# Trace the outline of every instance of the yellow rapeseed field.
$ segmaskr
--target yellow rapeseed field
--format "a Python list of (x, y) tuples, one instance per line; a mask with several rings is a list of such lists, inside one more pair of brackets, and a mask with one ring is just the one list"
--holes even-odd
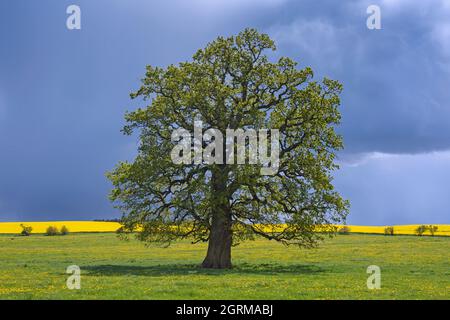
[(45, 233), (47, 228), (50, 226), (54, 226), (60, 229), (64, 224), (69, 230), (69, 232), (115, 232), (121, 225), (116, 222), (107, 222), (85, 221), (48, 221), (44, 222), (4, 222), (0, 223), (0, 234), (19, 234), (22, 230), (21, 224), (32, 227), (32, 233)]
[[(33, 227), (32, 233), (45, 233), (47, 228), (50, 226), (54, 226), (60, 229), (64, 224), (69, 230), (69, 232), (114, 232), (121, 226), (120, 223), (114, 222), (79, 221), (48, 221), (44, 222), (0, 222), (0, 234), (18, 234), (22, 231), (21, 224)], [(350, 233), (383, 234), (386, 226), (365, 226), (349, 225)], [(398, 225), (394, 227), (394, 233), (400, 235), (411, 235), (415, 234), (415, 229), (420, 225)], [(450, 225), (437, 224), (438, 229), (435, 233), (435, 235), (444, 236), (450, 236)], [(282, 225), (275, 226), (258, 226), (265, 231), (280, 231), (286, 226)], [(430, 231), (426, 231), (423, 235), (430, 235)]]
[[(386, 226), (356, 226), (349, 225), (350, 232), (357, 233), (365, 233), (384, 234), (384, 230)], [(394, 234), (399, 234), (408, 235), (415, 234), (415, 230), (421, 225), (394, 225)], [(450, 236), (450, 225), (438, 224), (432, 226), (438, 226), (438, 230), (435, 233), (435, 235), (444, 236)], [(427, 230), (423, 235), (430, 235), (430, 232)]]
[[(366, 226), (352, 225), (348, 225), (349, 231), (351, 233), (376, 234), (384, 234), (386, 226)], [(390, 227), (394, 227), (394, 234), (401, 235), (412, 235), (416, 234), (415, 231), (420, 225), (395, 225)], [(450, 225), (440, 224), (435, 224), (438, 228), (434, 235), (445, 236), (450, 236)], [(272, 231), (277, 232), (281, 232), (287, 225), (275, 225), (273, 226), (259, 226), (263, 231), (268, 232)], [(430, 235), (430, 233), (427, 229), (423, 235)], [(344, 226), (337, 225), (338, 229)]]

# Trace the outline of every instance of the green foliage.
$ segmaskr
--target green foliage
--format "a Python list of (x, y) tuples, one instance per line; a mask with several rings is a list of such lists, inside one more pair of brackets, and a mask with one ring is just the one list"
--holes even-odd
[(428, 227), (425, 225), (420, 225), (420, 226), (416, 228), (415, 232), (417, 236), (421, 236), (427, 231)]
[(393, 226), (389, 226), (384, 229), (384, 234), (387, 235), (393, 236), (394, 234), (394, 228)]
[[(235, 244), (244, 239), (253, 239), (255, 234), (287, 244), (312, 247), (325, 236), (335, 232), (333, 225), (344, 222), (350, 204), (336, 192), (332, 183), (332, 172), (339, 168), (335, 162), (336, 152), (343, 147), (342, 138), (334, 131), (341, 118), (339, 109), (342, 86), (337, 80), (324, 79), (320, 82), (314, 81), (312, 68), (299, 69), (296, 62), (285, 56), (272, 63), (265, 52), (277, 50), (269, 36), (248, 28), (236, 36), (218, 38), (196, 53), (192, 60), (164, 68), (148, 66), (140, 88), (130, 96), (134, 99), (141, 98), (147, 105), (127, 114), (123, 132), (128, 135), (138, 132), (140, 143), (137, 156), (133, 162), (121, 162), (108, 176), (114, 186), (110, 198), (123, 213), (124, 230), (128, 232), (139, 230), (138, 237), (144, 241), (169, 243), (178, 239), (188, 238), (195, 242), (210, 240), (212, 222), (218, 211), (229, 220)], [(201, 120), (204, 125), (224, 132), (228, 129), (278, 129), (280, 133), (280, 165), (278, 174), (271, 176), (260, 176), (261, 166), (248, 164), (212, 165), (201, 164), (177, 165), (173, 163), (170, 154), (174, 145), (171, 139), (172, 130), (180, 127), (193, 132), (194, 119)], [(256, 224), (275, 224), (286, 223), (287, 227), (281, 231), (269, 233), (258, 228)], [(316, 225), (322, 225), (322, 233), (314, 232)]]
[(31, 226), (27, 226), (23, 224), (19, 225), (21, 226), (22, 230), (20, 234), (23, 236), (30, 236), (33, 229)]
[(117, 235), (118, 234), (123, 234), (125, 231), (123, 226), (122, 226), (120, 227), (116, 230)]
[(65, 235), (69, 234), (69, 230), (64, 224), (61, 228), (60, 233), (61, 235)]
[(46, 230), (46, 235), (49, 236), (55, 236), (59, 234), (59, 231), (57, 227), (55, 226), (49, 226)]
[(338, 232), (339, 234), (346, 235), (350, 234), (351, 228), (347, 226), (344, 226), (340, 228), (339, 227)]
[(429, 231), (431, 236), (434, 236), (437, 231), (438, 231), (438, 226), (432, 225), (422, 225), (418, 227), (417, 227), (415, 231), (416, 235), (420, 236), (424, 235), (426, 231)]
[(433, 235), (434, 237), (435, 232), (439, 231), (438, 230), (438, 226), (430, 225), (427, 227), (432, 237)]

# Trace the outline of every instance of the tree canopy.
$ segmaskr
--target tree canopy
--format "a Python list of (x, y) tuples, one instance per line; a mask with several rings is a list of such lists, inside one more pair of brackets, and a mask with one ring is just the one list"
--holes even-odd
[[(342, 137), (334, 131), (341, 118), (339, 108), (342, 85), (337, 81), (326, 78), (319, 82), (313, 80), (313, 71), (309, 68), (299, 69), (297, 63), (284, 56), (273, 62), (265, 53), (276, 50), (274, 41), (253, 29), (246, 29), (236, 36), (220, 37), (195, 53), (192, 60), (163, 68), (148, 66), (140, 88), (130, 96), (134, 99), (141, 98), (145, 106), (127, 114), (123, 132), (128, 135), (138, 133), (140, 142), (137, 155), (133, 162), (121, 162), (108, 176), (114, 186), (110, 197), (123, 214), (124, 230), (137, 232), (138, 238), (145, 241), (169, 243), (177, 239), (188, 238), (194, 242), (209, 241), (209, 248), (203, 267), (222, 268), (231, 267), (231, 246), (245, 239), (251, 239), (256, 235), (288, 244), (310, 247), (325, 236), (336, 231), (334, 225), (345, 221), (349, 204), (333, 189), (332, 174), (338, 167), (335, 160), (337, 151), (343, 147)], [(174, 143), (172, 137), (173, 130), (183, 128), (193, 133), (195, 120), (202, 120), (204, 131), (213, 128), (224, 132), (228, 129), (277, 129), (279, 133), (279, 160), (277, 172), (272, 175), (260, 175), (261, 164), (209, 164), (204, 161), (181, 164), (174, 163), (171, 158)]]

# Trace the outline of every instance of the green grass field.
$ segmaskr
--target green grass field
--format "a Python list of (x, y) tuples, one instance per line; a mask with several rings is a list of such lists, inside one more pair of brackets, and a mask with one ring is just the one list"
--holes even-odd
[[(180, 242), (168, 248), (148, 247), (134, 240), (128, 242), (119, 240), (115, 234), (100, 233), (96, 234), (72, 234), (67, 236), (49, 237), (38, 235), (24, 237), (1, 235), (0, 240), (0, 299), (450, 299), (450, 237), (385, 236), (375, 235), (340, 235), (323, 243), (318, 249), (308, 250), (295, 248), (264, 240), (247, 242), (233, 249), (233, 261), (235, 268), (231, 270), (203, 270), (197, 267), (205, 255), (206, 246)], [(69, 290), (66, 286), (66, 267), (74, 264), (81, 267), (81, 290)], [(378, 265), (382, 271), (381, 290), (368, 290), (366, 284), (367, 277), (366, 268), (370, 265)]]

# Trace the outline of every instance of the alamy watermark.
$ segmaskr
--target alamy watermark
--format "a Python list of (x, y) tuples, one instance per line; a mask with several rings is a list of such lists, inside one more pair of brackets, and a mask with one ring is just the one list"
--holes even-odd
[[(81, 30), (81, 9), (78, 5), (72, 4), (67, 7), (66, 12), (69, 16), (67, 18), (66, 23), (66, 27), (70, 30)], [(381, 30), (381, 8), (377, 5), (372, 4), (367, 7), (366, 12), (369, 15), (366, 21), (366, 25), (368, 29), (373, 30)]]
[(369, 267), (368, 265), (366, 272), (370, 275), (367, 280), (367, 287), (369, 290), (380, 289), (381, 287), (381, 270), (379, 266), (375, 265), (370, 265)]
[(369, 30), (380, 30), (381, 28), (381, 10), (379, 6), (377, 5), (369, 5), (367, 8), (366, 13), (370, 15), (369, 16), (366, 21), (366, 25)]
[(218, 129), (210, 128), (203, 132), (203, 125), (202, 121), (196, 120), (194, 123), (194, 130), (193, 134), (184, 128), (178, 128), (172, 132), (172, 142), (177, 143), (172, 150), (171, 155), (172, 163), (179, 164), (246, 164), (261, 165), (260, 175), (274, 175), (278, 172), (279, 166), (279, 156), (280, 152), (279, 129), (226, 129), (225, 135)]
[(75, 265), (70, 265), (72, 266), (67, 267), (66, 272), (67, 274), (71, 274), (68, 278), (66, 282), (66, 285), (69, 290), (77, 290), (81, 289), (81, 270), (79, 266)]
[(79, 6), (77, 5), (69, 5), (66, 10), (66, 13), (69, 14), (69, 15), (66, 21), (66, 25), (67, 29), (72, 30), (80, 30), (81, 28), (81, 10)]

